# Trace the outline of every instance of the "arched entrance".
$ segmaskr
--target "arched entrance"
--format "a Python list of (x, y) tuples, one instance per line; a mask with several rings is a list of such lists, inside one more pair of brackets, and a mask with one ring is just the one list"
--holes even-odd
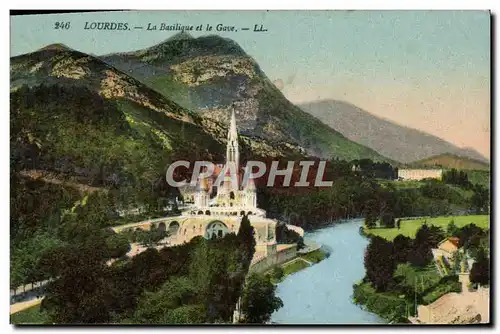
[(208, 224), (206, 228), (204, 237), (207, 239), (212, 239), (213, 237), (218, 238), (222, 238), (222, 237), (230, 232), (227, 226), (222, 222), (217, 220), (218, 221), (213, 221)]
[(210, 215), (211, 214), (209, 210), (206, 210), (205, 213), (206, 215)]
[(180, 225), (177, 221), (173, 221), (169, 224), (168, 231), (170, 235), (176, 235), (178, 233), (180, 226)]

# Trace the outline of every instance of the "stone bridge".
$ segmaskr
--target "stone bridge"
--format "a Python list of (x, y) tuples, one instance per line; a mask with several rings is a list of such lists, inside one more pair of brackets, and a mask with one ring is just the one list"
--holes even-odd
[[(237, 233), (243, 216), (241, 215), (210, 215), (199, 213), (193, 215), (184, 215), (151, 219), (135, 223), (112, 227), (113, 230), (117, 233), (134, 230), (150, 230), (152, 226), (161, 230), (168, 231), (172, 241), (176, 244), (188, 242), (193, 238), (197, 236), (202, 236), (209, 239), (214, 237), (219, 238), (229, 233)], [(275, 233), (277, 221), (267, 218), (254, 215), (249, 215), (249, 220), (255, 231), (255, 236), (257, 244), (276, 243)]]

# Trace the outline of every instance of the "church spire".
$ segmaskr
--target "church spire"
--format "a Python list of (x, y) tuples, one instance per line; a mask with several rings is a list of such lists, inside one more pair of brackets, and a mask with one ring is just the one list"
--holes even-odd
[(238, 135), (237, 131), (235, 114), (233, 108), (231, 115), (231, 119), (227, 138), (226, 159), (226, 164), (231, 165), (237, 177), (239, 172), (239, 154)]
[(228, 134), (228, 141), (235, 140), (237, 140), (237, 135), (236, 120), (234, 110), (232, 110), (230, 125), (230, 126)]

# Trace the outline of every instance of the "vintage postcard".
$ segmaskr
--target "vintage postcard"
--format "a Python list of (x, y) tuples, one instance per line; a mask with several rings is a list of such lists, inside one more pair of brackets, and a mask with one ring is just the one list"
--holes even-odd
[(490, 324), (490, 142), (491, 138), (490, 11), (114, 11), (10, 16), (10, 322), (18, 324), (258, 324), (361, 325)]

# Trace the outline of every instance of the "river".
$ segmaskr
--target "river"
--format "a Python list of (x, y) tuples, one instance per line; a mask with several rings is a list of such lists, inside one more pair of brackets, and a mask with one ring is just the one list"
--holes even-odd
[(376, 315), (360, 308), (352, 302), (352, 284), (363, 278), (365, 272), (363, 262), (364, 250), (368, 243), (366, 239), (359, 234), (359, 228), (362, 224), (362, 219), (353, 219), (328, 227), (306, 233), (304, 240), (327, 246), (331, 252), (330, 257), (312, 266), (287, 277), (278, 285), (277, 294), (283, 301), (284, 306), (272, 315), (271, 322), (281, 324), (382, 324), (386, 322)]

